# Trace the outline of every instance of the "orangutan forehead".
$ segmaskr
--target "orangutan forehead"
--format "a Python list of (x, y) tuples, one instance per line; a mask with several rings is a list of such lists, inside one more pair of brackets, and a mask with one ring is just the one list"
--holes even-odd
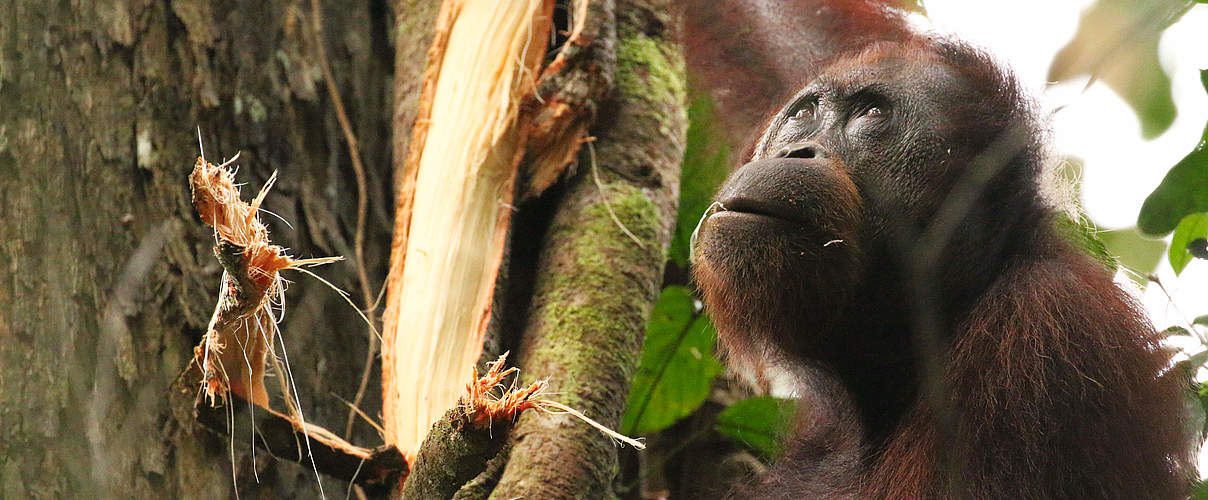
[(873, 45), (861, 51), (837, 59), (815, 81), (813, 86), (839, 91), (857, 89), (871, 83), (902, 79), (905, 75), (922, 76), (927, 73), (940, 72), (945, 65), (930, 45), (919, 43), (895, 43), (885, 42)]
[(805, 88), (803, 93), (841, 98), (871, 88), (918, 96), (949, 96), (955, 93), (990, 96), (1014, 85), (1007, 85), (1010, 81), (984, 55), (968, 46), (923, 38), (905, 42), (879, 42), (859, 51), (838, 58), (821, 74)]

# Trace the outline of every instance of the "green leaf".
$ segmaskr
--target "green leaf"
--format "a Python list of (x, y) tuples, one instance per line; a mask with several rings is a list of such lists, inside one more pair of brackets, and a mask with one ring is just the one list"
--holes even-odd
[(1193, 255), (1188, 249), (1188, 244), (1196, 239), (1208, 237), (1208, 213), (1198, 213), (1189, 215), (1183, 218), (1176, 227), (1173, 234), (1171, 244), (1168, 250), (1168, 258), (1171, 266), (1177, 276), (1192, 259)]
[[(1208, 212), (1208, 125), (1206, 125), (1199, 142), (1192, 151), (1169, 170), (1158, 187), (1146, 198), (1138, 217), (1138, 226), (1141, 231), (1153, 235), (1163, 235), (1177, 228), (1187, 216), (1200, 212)], [(1201, 70), (1200, 75), (1202, 85), (1208, 93), (1208, 70)], [(1179, 247), (1185, 251), (1185, 243)]]
[(1159, 63), (1158, 48), (1161, 33), (1189, 9), (1192, 5), (1182, 0), (1100, 0), (1084, 11), (1074, 38), (1055, 56), (1049, 71), (1049, 81), (1061, 81), (1088, 74), (1106, 84), (1133, 108), (1140, 121), (1143, 137), (1153, 138), (1165, 131), (1174, 121), (1176, 111), (1172, 96), (1170, 79)]
[(756, 397), (740, 401), (728, 407), (718, 415), (715, 428), (719, 433), (739, 443), (766, 459), (772, 459), (778, 456), (782, 449), (782, 441), (789, 429), (796, 406), (792, 400), (770, 397)]
[(1186, 156), (1170, 169), (1157, 188), (1146, 198), (1138, 217), (1138, 226), (1143, 233), (1160, 236), (1167, 234), (1175, 228), (1184, 217), (1199, 212), (1208, 212), (1208, 127), (1206, 127), (1201, 139), (1193, 151)]
[(1195, 325), (1208, 326), (1208, 315), (1202, 315), (1197, 317), (1193, 320), (1193, 324)]
[(1195, 354), (1191, 356), (1186, 360), (1189, 365), (1194, 369), (1198, 369), (1204, 366), (1207, 361), (1208, 363), (1208, 349)]
[(628, 399), (628, 406), (621, 422), (621, 433), (626, 434), (649, 434), (666, 428), (695, 411), (707, 399), (713, 378), (721, 371), (721, 365), (714, 355), (716, 334), (707, 317), (700, 312), (687, 288), (680, 286), (671, 286), (664, 289), (647, 325), (646, 337), (641, 358)]
[(1190, 336), (1190, 332), (1185, 328), (1178, 326), (1172, 326), (1167, 328), (1161, 332), (1165, 337), (1178, 336)]
[(1199, 432), (1198, 436), (1202, 441), (1208, 434), (1208, 388), (1202, 383), (1192, 382), (1190, 392), (1192, 396), (1198, 399), (1200, 414), (1204, 419), (1199, 421), (1200, 426), (1199, 429), (1192, 429)]
[[(1077, 211), (1070, 217), (1059, 216), (1054, 218), (1053, 227), (1057, 233), (1070, 243), (1083, 250), (1114, 272), (1119, 266), (1120, 262), (1106, 244), (1106, 240), (1102, 237), (1105, 233), (1098, 228), (1089, 218), (1081, 206), (1076, 206)], [(1081, 180), (1084, 163), (1080, 158), (1068, 157), (1061, 162), (1056, 172), (1064, 183), (1068, 184), (1073, 199), (1081, 198)]]
[[(1208, 349), (1192, 355), (1187, 359), (1175, 363), (1174, 369), (1178, 370), (1185, 374), (1189, 378), (1193, 378), (1198, 370), (1208, 363)], [(1208, 395), (1202, 386), (1199, 395), (1204, 402), (1208, 405)]]
[(702, 95), (693, 98), (688, 110), (689, 123), (683, 167), (681, 176), (680, 199), (675, 230), (669, 251), (672, 261), (682, 267), (688, 267), (691, 236), (705, 210), (709, 207), (718, 188), (730, 172), (730, 152), (725, 138), (714, 115), (713, 102), (707, 97)]
[[(1073, 217), (1055, 217), (1054, 228), (1069, 242), (1082, 249), (1114, 272), (1121, 264), (1136, 272), (1127, 275), (1142, 288), (1147, 284), (1145, 275), (1155, 270), (1167, 245), (1162, 241), (1144, 237), (1135, 227), (1112, 230), (1100, 230), (1090, 219), (1080, 205)], [(1068, 157), (1060, 163), (1056, 174), (1069, 186), (1073, 200), (1081, 198), (1081, 182), (1084, 163), (1080, 158)]]
[(1192, 383), (1188, 390), (1185, 391), (1183, 395), (1184, 399), (1186, 423), (1189, 436), (1196, 436), (1202, 439), (1208, 426), (1208, 398), (1205, 397), (1201, 384)]
[[(1189, 500), (1208, 500), (1208, 481), (1196, 481), (1192, 488), (1192, 493)], [(1203, 3), (1208, 3), (1208, 0), (1199, 0)]]
[(1139, 274), (1129, 274), (1141, 286), (1145, 285), (1145, 275), (1154, 271), (1159, 263), (1166, 246), (1165, 242), (1144, 237), (1135, 227), (1098, 232), (1098, 237), (1103, 243), (1108, 253), (1116, 257), (1120, 263)]

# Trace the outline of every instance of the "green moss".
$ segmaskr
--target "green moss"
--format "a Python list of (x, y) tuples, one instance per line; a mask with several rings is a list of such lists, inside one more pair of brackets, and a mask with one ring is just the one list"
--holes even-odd
[(686, 88), (683, 76), (683, 61), (677, 57), (669, 57), (662, 48), (665, 44), (639, 33), (633, 33), (628, 36), (622, 36), (618, 42), (616, 78), (616, 85), (622, 95), (635, 96), (646, 96), (649, 100), (660, 103), (677, 102), (685, 102)]
[(11, 74), (13, 63), (7, 60), (3, 55), (4, 50), (0, 50), (0, 90), (3, 90), (5, 80), (11, 80), (12, 76)]
[[(616, 194), (606, 197), (608, 205), (602, 202), (593, 205), (584, 210), (578, 234), (572, 239), (570, 250), (575, 259), (575, 263), (583, 277), (600, 281), (599, 286), (614, 282), (619, 262), (625, 260), (635, 260), (642, 252), (633, 252), (633, 246), (637, 244), (624, 232), (627, 228), (648, 250), (656, 245), (655, 236), (659, 224), (657, 207), (641, 190), (632, 186), (619, 184), (605, 187)], [(613, 220), (609, 208), (618, 220)]]
[[(543, 331), (558, 340), (541, 343), (537, 356), (567, 367), (588, 367), (594, 365), (592, 361), (631, 355), (636, 363), (636, 349), (631, 345), (621, 345), (637, 340), (626, 332), (638, 331), (642, 325), (633, 323), (632, 311), (642, 309), (650, 298), (624, 290), (631, 286), (623, 281), (618, 282), (618, 270), (639, 269), (662, 257), (661, 246), (654, 242), (659, 224), (657, 206), (638, 188), (623, 184), (605, 185), (609, 205), (599, 202), (585, 208), (573, 225), (556, 228), (555, 238), (568, 237), (567, 262), (571, 267), (562, 272), (553, 273), (547, 286), (543, 287), (542, 310)], [(609, 206), (624, 226), (642, 242), (647, 250), (634, 252), (636, 243), (626, 235), (609, 213)], [(564, 386), (559, 389), (568, 394), (577, 394), (573, 388)], [(563, 382), (575, 384), (576, 377), (564, 377)]]
[(1093, 257), (1110, 270), (1115, 271), (1118, 267), (1119, 263), (1116, 257), (1111, 254), (1098, 234), (1099, 230), (1079, 208), (1079, 213), (1073, 218), (1060, 215), (1054, 218), (1053, 227), (1065, 240)]
[[(574, 280), (573, 289), (583, 289), (583, 279), (592, 280), (587, 285), (606, 285), (615, 281), (615, 274), (619, 260), (632, 260), (635, 255), (631, 247), (637, 244), (623, 232), (622, 225), (648, 248), (656, 244), (654, 240), (659, 223), (657, 207), (639, 188), (623, 184), (605, 185), (607, 205), (602, 201), (586, 208), (575, 223), (574, 230), (578, 233), (572, 237), (569, 251), (574, 257), (576, 272), (556, 275), (555, 279)], [(614, 221), (609, 212), (610, 208), (620, 222)], [(565, 283), (557, 283), (554, 288), (561, 288)]]

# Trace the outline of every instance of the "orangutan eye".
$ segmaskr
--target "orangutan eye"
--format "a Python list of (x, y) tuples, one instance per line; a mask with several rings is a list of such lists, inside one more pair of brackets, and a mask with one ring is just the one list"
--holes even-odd
[(807, 102), (800, 107), (791, 117), (791, 120), (797, 121), (814, 119), (816, 114), (816, 102)]
[(851, 116), (848, 122), (847, 129), (849, 133), (869, 132), (879, 127), (885, 123), (891, 108), (884, 104), (874, 104), (870, 103), (865, 106), (857, 109)]

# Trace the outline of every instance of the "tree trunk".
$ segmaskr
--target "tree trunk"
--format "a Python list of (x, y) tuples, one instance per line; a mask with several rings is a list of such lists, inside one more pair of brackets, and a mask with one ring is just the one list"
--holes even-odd
[[(277, 170), (280, 178), (264, 203), (272, 239), (302, 258), (344, 254), (349, 260), (316, 271), (364, 305), (354, 257), (358, 191), (347, 146), (318, 62), (308, 1), (115, 0), (75, 3), (11, 0), (0, 3), (0, 265), (0, 491), (4, 498), (112, 497), (143, 498), (317, 497), (320, 485), (309, 466), (275, 460), (253, 446), (252, 435), (219, 437), (199, 429), (187, 402), (170, 399), (169, 388), (191, 360), (212, 312), (222, 270), (213, 257), (213, 236), (194, 214), (186, 178), (198, 154), (197, 127), (201, 130), (206, 158), (214, 163), (240, 152), (238, 177), (247, 199)], [(615, 428), (636, 360), (644, 322), (658, 288), (676, 197), (685, 123), (680, 56), (669, 38), (666, 0), (616, 1), (616, 90), (596, 114), (594, 151), (582, 150), (576, 172), (561, 187), (521, 208), (515, 220), (509, 289), (497, 349), (518, 348), (528, 377), (550, 377), (560, 400)], [(376, 294), (386, 275), (393, 216), (394, 174), (407, 147), (438, 0), (371, 0), (349, 3), (323, 2), (323, 42), (366, 168), (368, 202), (363, 260), (370, 290)], [(360, 385), (370, 338), (356, 311), (315, 279), (290, 274), (281, 335), (306, 420), (341, 435)], [(495, 496), (578, 497), (606, 491), (617, 466), (609, 439), (561, 416), (530, 415), (519, 424), (511, 463), (490, 466), (503, 477)], [(380, 412), (380, 370), (374, 365), (360, 408), (376, 419)], [(367, 448), (382, 443), (373, 428), (358, 421), (349, 440)], [(321, 486), (328, 496), (344, 496), (348, 484), (323, 477)], [(270, 405), (285, 409), (278, 394)]]
[[(0, 252), (5, 256), (0, 277), (0, 497), (9, 498), (60, 498), (93, 492), (104, 498), (230, 498), (233, 488), (284, 498), (317, 496), (314, 473), (293, 463), (279, 463), (257, 450), (253, 468), (251, 436), (235, 436), (233, 443), (197, 429), (190, 413), (171, 410), (167, 389), (190, 360), (213, 308), (221, 271), (212, 255), (213, 238), (192, 211), (186, 178), (198, 153), (196, 126), (200, 127), (210, 161), (241, 152), (239, 178), (248, 197), (277, 169), (281, 178), (264, 206), (294, 225), (266, 216), (275, 241), (301, 256), (352, 255), (358, 192), (347, 151), (317, 64), (307, 2), (273, 0), (264, 2), (110, 0), (76, 3), (13, 0), (0, 3)], [(384, 276), (391, 224), (390, 106), (392, 68), (422, 67), (422, 47), (413, 62), (393, 57), (390, 8), (383, 0), (332, 5), (322, 12), (327, 52), (353, 124), (367, 171), (369, 201), (365, 260), (375, 293)], [(315, 280), (293, 275), (282, 332), (307, 421), (341, 432), (349, 409), (336, 397), (353, 400), (364, 365), (367, 331), (353, 309)], [(360, 301), (354, 266), (346, 261), (317, 271)], [(402, 24), (425, 34), (428, 27), (417, 2), (400, 2), (410, 9)], [(382, 442), (369, 425), (357, 424), (352, 441), (369, 447)], [(362, 406), (375, 416), (379, 391), (370, 389)], [(345, 484), (324, 479), (328, 495), (344, 496)], [(403, 41), (414, 32), (399, 29), (396, 40)]]

